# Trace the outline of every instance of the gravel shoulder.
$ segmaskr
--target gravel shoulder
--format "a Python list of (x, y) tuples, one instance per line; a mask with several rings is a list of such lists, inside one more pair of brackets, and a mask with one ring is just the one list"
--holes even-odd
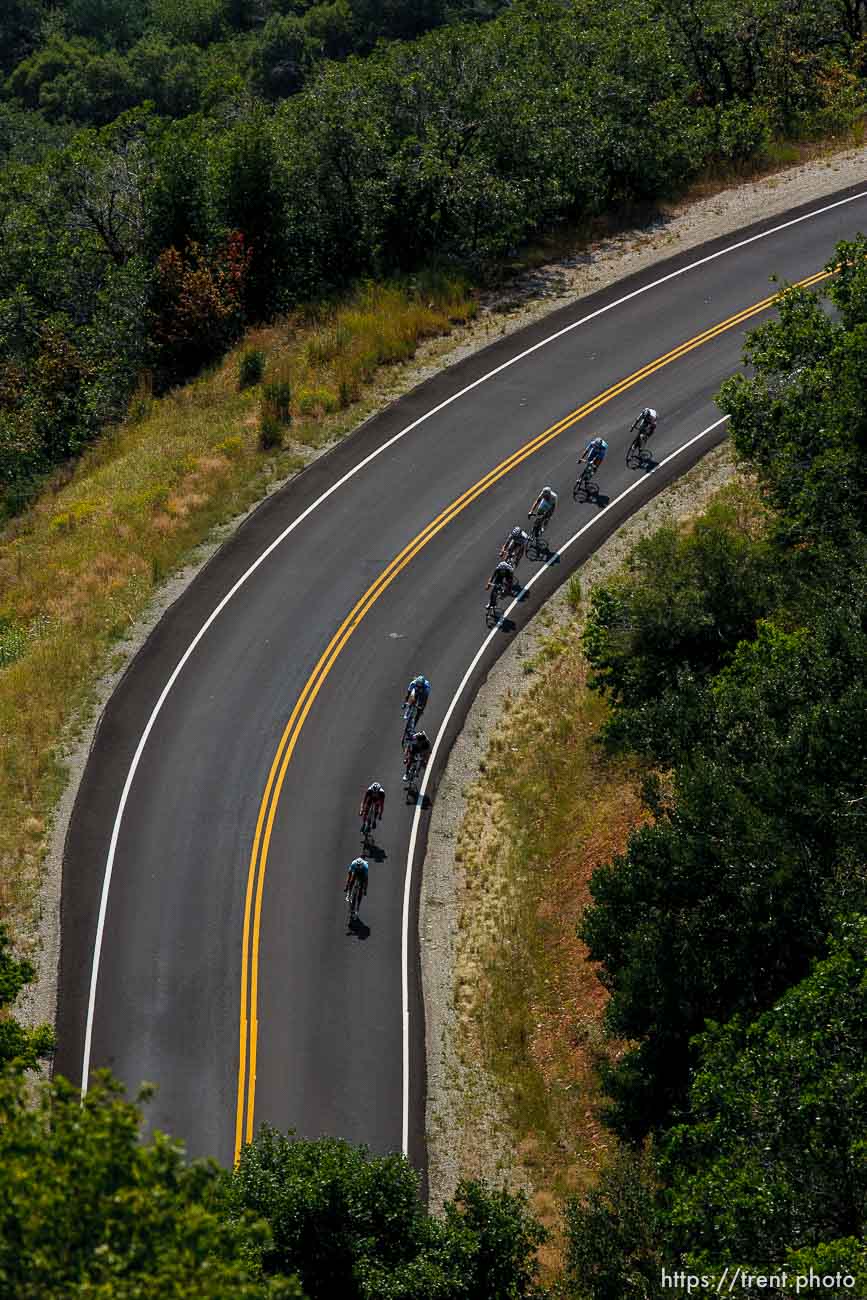
[[(476, 319), (445, 337), (423, 343), (411, 364), (389, 368), (376, 388), (356, 409), (356, 418), (368, 419), (433, 374), (568, 303), (672, 255), (867, 178), (867, 147), (846, 150), (715, 194), (659, 209), (641, 226), (581, 246), (575, 252), (518, 276), (501, 290), (483, 296)], [(191, 555), (187, 566), (167, 581), (145, 616), (114, 649), (110, 669), (94, 686), (89, 708), (70, 733), (62, 757), (69, 778), (55, 814), (44, 871), (38, 914), (38, 977), (21, 996), (16, 1013), (29, 1025), (55, 1020), (59, 955), (63, 847), (70, 815), (103, 708), (119, 680), (157, 622), (246, 515), (241, 515), (218, 527), (207, 544)], [(443, 782), (443, 789), (457, 779), (457, 753), (478, 727), (484, 692), (471, 712)], [(447, 1112), (438, 1104), (436, 1074), (432, 1071), (429, 1083), (429, 1129), (432, 1145), (431, 1170), (437, 1161), (435, 1128)], [(429, 1024), (438, 1023), (436, 1005), (451, 998), (448, 980), (426, 989)], [(475, 773), (483, 749), (481, 742), (461, 760)], [(441, 909), (438, 934), (447, 938), (450, 928), (448, 898)], [(447, 820), (454, 836), (462, 810), (455, 803)], [(421, 921), (423, 936), (428, 925), (436, 929), (433, 912)], [(326, 446), (308, 455), (310, 460), (330, 449)], [(448, 802), (440, 796), (437, 809), (448, 809)], [(452, 1138), (447, 1126), (443, 1133), (446, 1145)], [(283, 484), (277, 481), (268, 491), (277, 491)]]

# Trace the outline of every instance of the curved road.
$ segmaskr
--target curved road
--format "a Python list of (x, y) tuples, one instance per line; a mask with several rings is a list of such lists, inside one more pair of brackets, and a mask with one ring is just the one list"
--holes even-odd
[[(404, 1148), (423, 1167), (423, 1019), (417, 972), (415, 903), (428, 807), (407, 805), (401, 793), (400, 704), (408, 678), (423, 670), (434, 684), (424, 724), (432, 738), (446, 722), (426, 794), (435, 799), (437, 774), (478, 684), (509, 636), (623, 518), (723, 436), (712, 394), (740, 362), (744, 332), (767, 316), (771, 274), (792, 282), (818, 273), (837, 241), (867, 227), (867, 187), (848, 191), (672, 260), (581, 301), (435, 377), (372, 421), (261, 506), (214, 558), (159, 623), (118, 687), (100, 723), (70, 824), (64, 867), (57, 1070), (76, 1080), (91, 1067), (108, 1066), (133, 1090), (145, 1078), (160, 1084), (150, 1123), (185, 1140), (191, 1153), (231, 1162), (238, 1143), (264, 1120), (307, 1136), (335, 1134), (382, 1152)], [(550, 539), (555, 546), (596, 520), (533, 585), (484, 648), (483, 588), (502, 538), (547, 481), (562, 494)], [(362, 789), (377, 778), (388, 796), (361, 927), (348, 933), (341, 887), (347, 863), (360, 849), (356, 811)], [(598, 430), (610, 441), (597, 503), (572, 503), (576, 448)], [(645, 475), (624, 466), (627, 427), (644, 403), (661, 411), (653, 451), (660, 468)], [(415, 875), (405, 876), (412, 833)], [(524, 581), (540, 566), (523, 562)]]

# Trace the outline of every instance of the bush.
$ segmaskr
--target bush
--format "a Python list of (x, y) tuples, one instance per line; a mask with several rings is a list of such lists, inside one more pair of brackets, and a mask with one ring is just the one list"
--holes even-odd
[(286, 380), (276, 380), (264, 386), (263, 393), (263, 409), (267, 408), (277, 421), (285, 425), (291, 424), (291, 384)]
[(243, 390), (259, 383), (262, 379), (265, 367), (265, 353), (260, 349), (247, 349), (242, 353), (239, 368), (239, 389)]
[(283, 428), (279, 420), (274, 417), (271, 413), (263, 409), (260, 417), (259, 436), (259, 442), (261, 450), (266, 451), (281, 447), (283, 438)]

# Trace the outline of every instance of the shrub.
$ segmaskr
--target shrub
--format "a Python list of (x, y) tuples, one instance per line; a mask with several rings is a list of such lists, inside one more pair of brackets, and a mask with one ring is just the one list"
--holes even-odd
[(272, 450), (282, 446), (283, 428), (280, 421), (267, 410), (263, 409), (260, 417), (259, 438), (260, 448), (264, 451)]
[(263, 410), (267, 409), (281, 424), (288, 425), (291, 421), (291, 384), (286, 380), (278, 380), (265, 385), (263, 392)]
[(246, 349), (241, 356), (239, 368), (239, 389), (243, 390), (253, 386), (262, 380), (265, 367), (265, 353), (260, 349)]

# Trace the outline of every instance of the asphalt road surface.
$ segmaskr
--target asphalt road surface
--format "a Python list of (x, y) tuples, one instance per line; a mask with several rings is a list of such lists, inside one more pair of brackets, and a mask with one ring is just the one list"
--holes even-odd
[[(725, 435), (720, 425), (670, 461), (666, 458), (720, 418), (712, 396), (739, 365), (745, 331), (766, 318), (770, 308), (743, 315), (774, 292), (769, 276), (797, 282), (819, 271), (839, 240), (867, 228), (867, 184), (675, 258), (576, 303), (435, 377), (366, 425), (255, 511), (161, 620), (109, 701), (82, 781), (67, 839), (63, 883), (61, 976), (56, 1070), (77, 1081), (92, 1068), (108, 1066), (133, 1092), (144, 1079), (159, 1084), (149, 1122), (185, 1141), (190, 1152), (230, 1163), (238, 1146), (264, 1121), (307, 1137), (335, 1134), (384, 1152), (403, 1148), (423, 1168), (424, 1064), (415, 907), (429, 806), (449, 745), (492, 661), (540, 604), (624, 518)], [(561, 494), (549, 539), (554, 547), (596, 520), (538, 579), (484, 648), (458, 699), (453, 698), (486, 637), (483, 590), (502, 540), (546, 482)], [(446, 719), (422, 806), (405, 802), (401, 784), (401, 704), (406, 684), (419, 671), (434, 683), (423, 725), (433, 740)], [(347, 864), (360, 850), (357, 804), (370, 781), (381, 780), (388, 796), (360, 926), (349, 931), (342, 889)], [(596, 501), (575, 503), (571, 493), (578, 450), (597, 431), (610, 442)], [(661, 413), (652, 449), (657, 469), (627, 468), (624, 457), (632, 418), (645, 403)], [(523, 582), (544, 566), (523, 561)], [(414, 823), (412, 873), (406, 863)]]

